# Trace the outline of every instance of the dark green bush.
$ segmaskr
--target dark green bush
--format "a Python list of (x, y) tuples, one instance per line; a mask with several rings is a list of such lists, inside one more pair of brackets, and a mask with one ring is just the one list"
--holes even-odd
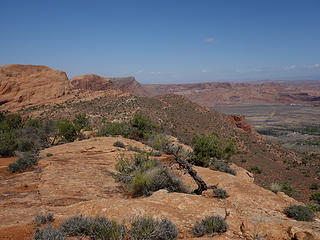
[(75, 127), (72, 122), (66, 119), (60, 119), (57, 124), (58, 129), (59, 133), (59, 135), (63, 137), (66, 141), (71, 142), (72, 142), (77, 139), (78, 135), (77, 129)]
[(120, 141), (115, 141), (117, 142), (114, 142), (113, 146), (123, 148), (125, 148), (125, 144), (124, 143)]
[(262, 170), (257, 166), (253, 166), (255, 167), (252, 167), (248, 170), (251, 172), (257, 174), (261, 174), (262, 172)]
[(194, 236), (200, 237), (207, 233), (212, 235), (216, 233), (222, 233), (227, 231), (228, 230), (228, 226), (224, 219), (222, 217), (218, 216), (208, 216), (200, 222), (196, 222), (194, 226), (192, 231)]
[(86, 116), (86, 114), (77, 114), (73, 120), (72, 121), (74, 125), (76, 130), (77, 130), (79, 133), (81, 129), (88, 129), (90, 128), (89, 124), (89, 120)]
[(227, 192), (225, 191), (227, 190), (216, 188), (218, 189), (213, 189), (213, 191), (214, 197), (222, 199), (228, 198), (229, 196)]
[(292, 196), (293, 188), (291, 184), (289, 184), (291, 183), (287, 181), (283, 181), (279, 183), (281, 187), (281, 192), (284, 192), (286, 195), (291, 196)]
[(320, 212), (320, 204), (319, 204), (315, 202), (307, 202), (306, 205), (308, 207), (314, 212)]
[(103, 126), (99, 129), (98, 136), (119, 136), (128, 137), (129, 133), (128, 126), (128, 124), (120, 122), (108, 122), (107, 124)]
[(201, 134), (203, 135), (201, 135), (195, 136), (192, 141), (192, 145), (194, 152), (194, 164), (200, 166), (208, 167), (210, 165), (211, 159), (229, 159), (236, 150), (235, 144), (233, 140), (229, 139), (225, 141), (221, 141), (218, 135), (214, 133), (210, 135)]
[(153, 129), (157, 128), (155, 127), (157, 126), (153, 124), (149, 118), (144, 116), (140, 113), (136, 113), (134, 116), (134, 118), (129, 122), (130, 126), (130, 130), (129, 137), (138, 140), (145, 139), (149, 138), (152, 134)]
[(319, 188), (319, 184), (317, 183), (312, 183), (310, 187), (311, 190), (318, 190)]
[(41, 120), (39, 119), (30, 119), (30, 120), (26, 122), (25, 127), (29, 127), (41, 129), (43, 126), (43, 124)]
[(143, 240), (172, 240), (177, 239), (178, 233), (176, 226), (170, 221), (167, 219), (163, 219), (160, 221), (155, 220), (150, 217), (146, 217), (142, 216), (144, 217), (136, 217), (132, 220), (131, 221), (131, 227), (129, 233), (130, 239)]
[(18, 141), (12, 132), (1, 132), (0, 130), (0, 156), (7, 157), (7, 156), (11, 156), (13, 155), (15, 150), (17, 150), (18, 146)]
[(10, 114), (6, 116), (5, 119), (6, 124), (8, 125), (10, 130), (12, 130), (19, 129), (22, 125), (22, 117), (18, 114)]
[(65, 234), (56, 229), (50, 225), (41, 230), (37, 229), (34, 234), (33, 239), (34, 240), (65, 240), (67, 239)]
[(314, 215), (313, 211), (309, 208), (305, 206), (295, 205), (293, 205), (285, 209), (284, 213), (290, 218), (292, 218), (299, 221), (313, 221)]
[(236, 175), (236, 171), (230, 167), (229, 163), (221, 161), (215, 161), (210, 164), (210, 169), (217, 171), (224, 172), (234, 175)]
[(9, 172), (13, 173), (18, 172), (22, 172), (28, 169), (30, 169), (34, 167), (37, 163), (38, 161), (38, 157), (31, 153), (25, 153), (22, 157), (18, 158), (14, 163), (9, 164), (8, 169)]
[(310, 197), (310, 200), (312, 200), (318, 203), (319, 205), (320, 203), (320, 192), (315, 192), (317, 193), (313, 193)]

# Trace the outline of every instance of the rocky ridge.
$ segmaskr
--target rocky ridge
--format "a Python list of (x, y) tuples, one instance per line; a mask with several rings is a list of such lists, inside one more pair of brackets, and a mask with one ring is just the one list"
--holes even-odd
[[(32, 236), (33, 228), (32, 220), (37, 213), (54, 212), (56, 220), (55, 225), (67, 218), (75, 215), (94, 216), (98, 214), (112, 219), (121, 220), (136, 215), (149, 215), (157, 218), (166, 217), (177, 225), (179, 232), (179, 239), (193, 239), (190, 231), (194, 223), (209, 215), (219, 215), (226, 219), (229, 229), (225, 234), (215, 236), (215, 239), (263, 239), (320, 239), (320, 221), (318, 217), (312, 222), (300, 222), (287, 218), (283, 212), (284, 208), (292, 204), (301, 204), (281, 193), (276, 194), (253, 184), (254, 175), (235, 165), (231, 166), (238, 172), (236, 176), (199, 167), (194, 168), (209, 185), (217, 184), (228, 192), (230, 197), (226, 199), (218, 199), (214, 198), (211, 191), (204, 192), (202, 196), (178, 193), (169, 193), (164, 190), (157, 191), (150, 197), (131, 198), (123, 189), (120, 183), (116, 183), (110, 174), (115, 171), (115, 164), (120, 154), (132, 154), (134, 153), (113, 146), (114, 142), (119, 140), (128, 145), (136, 146), (142, 149), (149, 148), (136, 141), (122, 138), (103, 137), (90, 139), (52, 147), (42, 151), (39, 166), (42, 170), (31, 171), (20, 174), (9, 175), (1, 172), (2, 181), (0, 187), (2, 198), (0, 205), (1, 210), (0, 221), (0, 239), (28, 239)], [(185, 180), (189, 186), (194, 187), (194, 183), (188, 175), (185, 175), (173, 164), (172, 169)], [(160, 161), (169, 161), (171, 156), (164, 155), (160, 157)], [(52, 156), (46, 157), (49, 152)]]

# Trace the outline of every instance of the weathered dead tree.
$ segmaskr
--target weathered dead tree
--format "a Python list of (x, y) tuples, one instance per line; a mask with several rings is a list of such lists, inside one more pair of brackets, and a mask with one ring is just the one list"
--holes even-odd
[(173, 155), (175, 160), (178, 164), (180, 168), (184, 169), (193, 179), (196, 183), (198, 187), (198, 188), (193, 191), (196, 195), (201, 195), (203, 191), (205, 191), (209, 189), (216, 189), (218, 185), (208, 186), (207, 185), (203, 179), (198, 176), (197, 171), (193, 170), (191, 162), (190, 164), (188, 160), (190, 158), (190, 154), (186, 155), (188, 156), (183, 156), (182, 151), (183, 151), (182, 146), (178, 145), (179, 146), (175, 146), (173, 143), (172, 145), (168, 146), (168, 153)]

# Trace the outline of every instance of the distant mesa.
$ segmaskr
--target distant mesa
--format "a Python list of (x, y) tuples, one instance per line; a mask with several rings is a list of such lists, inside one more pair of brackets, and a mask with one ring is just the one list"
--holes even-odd
[(73, 87), (80, 89), (91, 90), (106, 90), (114, 87), (114, 85), (110, 79), (109, 78), (105, 78), (98, 75), (92, 74), (87, 74), (79, 76), (78, 76), (70, 80)]
[(120, 89), (121, 91), (125, 92), (129, 92), (134, 95), (141, 96), (149, 96), (149, 94), (147, 90), (139, 83), (136, 80), (133, 76), (128, 77), (114, 78), (107, 78), (103, 77), (93, 74), (85, 74), (87, 75), (78, 76), (72, 79), (71, 78), (71, 83), (75, 88), (89, 90), (96, 90), (94, 91), (102, 90), (106, 90), (112, 88)]

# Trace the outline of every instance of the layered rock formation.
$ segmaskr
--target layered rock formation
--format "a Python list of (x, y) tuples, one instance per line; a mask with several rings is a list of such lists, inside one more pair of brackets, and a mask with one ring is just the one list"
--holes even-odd
[(114, 87), (114, 85), (110, 79), (102, 77), (98, 75), (92, 74), (88, 74), (84, 75), (78, 76), (70, 80), (73, 87), (80, 89), (91, 90), (106, 90), (110, 89)]
[(69, 95), (71, 89), (71, 85), (65, 72), (53, 70), (45, 66), (21, 65), (13, 64), (15, 65), (10, 65), (0, 66), (0, 108), (14, 110), (12, 109), (45, 104), (59, 101), (61, 99)]

